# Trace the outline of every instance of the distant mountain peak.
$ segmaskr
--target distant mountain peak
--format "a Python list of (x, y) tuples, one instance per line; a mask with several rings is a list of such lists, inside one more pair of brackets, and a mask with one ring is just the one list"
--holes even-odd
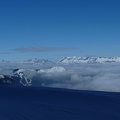
[(41, 64), (54, 63), (51, 61), (46, 59), (42, 59), (34, 58), (33, 59), (29, 59), (21, 62), (22, 63), (26, 63), (37, 64)]
[(1, 60), (0, 59), (0, 63), (9, 63), (11, 61)]
[(119, 63), (120, 61), (120, 57), (78, 57), (75, 56), (71, 57), (65, 57), (60, 60), (59, 63), (72, 64), (85, 63), (108, 63), (115, 62)]

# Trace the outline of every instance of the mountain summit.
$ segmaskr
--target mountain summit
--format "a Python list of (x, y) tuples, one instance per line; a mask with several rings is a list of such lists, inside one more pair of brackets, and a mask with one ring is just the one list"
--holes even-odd
[(65, 57), (60, 60), (59, 63), (72, 64), (85, 63), (111, 63), (115, 62), (119, 63), (120, 61), (120, 57), (78, 57), (75, 56), (71, 57)]
[(32, 58), (34, 59), (29, 59), (21, 62), (21, 63), (25, 63), (36, 64), (53, 64), (53, 62), (49, 60), (45, 59)]

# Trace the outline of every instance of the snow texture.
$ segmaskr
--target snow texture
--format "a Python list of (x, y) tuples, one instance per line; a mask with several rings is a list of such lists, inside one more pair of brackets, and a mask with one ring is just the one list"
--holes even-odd
[(0, 119), (3, 120), (120, 120), (120, 93), (110, 93), (100, 92), (84, 91), (80, 91), (61, 89), (42, 88), (22, 87), (9, 87), (1, 86), (0, 89)]

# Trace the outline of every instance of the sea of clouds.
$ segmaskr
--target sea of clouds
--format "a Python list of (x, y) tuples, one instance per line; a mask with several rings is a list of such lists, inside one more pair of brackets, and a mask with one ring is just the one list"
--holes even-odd
[[(28, 77), (32, 79), (32, 86), (39, 87), (51, 87), (60, 88), (75, 89), (80, 90), (105, 91), (116, 92), (120, 92), (120, 63), (113, 63), (105, 64), (101, 64), (95, 63), (97, 64), (86, 64), (68, 65), (57, 65), (46, 67), (48, 66), (37, 66), (36, 69), (34, 65), (33, 67), (34, 69), (30, 66), (32, 68), (28, 69), (30, 67), (25, 67), (25, 65), (23, 65), (24, 67), (24, 74)], [(13, 72), (9, 72), (13, 69), (10, 65), (10, 67), (6, 69), (2, 66), (2, 69), (0, 69), (0, 74), (10, 74)], [(20, 66), (19, 67), (20, 69)]]

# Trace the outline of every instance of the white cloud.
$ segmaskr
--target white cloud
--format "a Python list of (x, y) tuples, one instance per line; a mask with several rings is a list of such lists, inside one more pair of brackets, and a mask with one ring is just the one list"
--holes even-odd
[[(120, 63), (115, 63), (117, 64), (111, 63), (109, 64), (88, 64), (70, 65), (63, 65), (51, 66), (51, 69), (50, 66), (28, 66), (22, 65), (23, 69), (26, 69), (25, 73), (28, 77), (32, 78), (32, 85), (38, 87), (44, 86), (45, 87), (53, 87), (64, 88), (82, 90), (92, 90), (105, 91), (120, 92)], [(11, 74), (10, 70), (11, 70), (10, 66), (1, 66), (0, 73), (1, 74)], [(31, 67), (30, 68), (30, 69), (27, 68)], [(20, 63), (20, 65), (19, 68), (21, 65)], [(6, 69), (4, 68), (7, 67)]]
[[(34, 80), (37, 81), (37, 86), (41, 86), (43, 85), (47, 87), (52, 87), (67, 88), (71, 89), (88, 90), (94, 90), (105, 91), (109, 91), (120, 92), (120, 64), (114, 65), (116, 64), (98, 64), (88, 65), (90, 64), (82, 65), (82, 64), (78, 66), (64, 66), (66, 70), (67, 71), (59, 72), (55, 72), (57, 71), (52, 72), (48, 72), (48, 70), (44, 70), (44, 74), (43, 72), (37, 74), (32, 78), (34, 78), (33, 83), (35, 86), (34, 81)], [(52, 67), (51, 70), (53, 69)]]
[(23, 53), (26, 52), (43, 52), (56, 51), (61, 51), (70, 50), (74, 50), (75, 48), (70, 47), (72, 48), (68, 47), (52, 47), (38, 46), (34, 46), (32, 47), (22, 47), (14, 49), (13, 48), (14, 51)]

